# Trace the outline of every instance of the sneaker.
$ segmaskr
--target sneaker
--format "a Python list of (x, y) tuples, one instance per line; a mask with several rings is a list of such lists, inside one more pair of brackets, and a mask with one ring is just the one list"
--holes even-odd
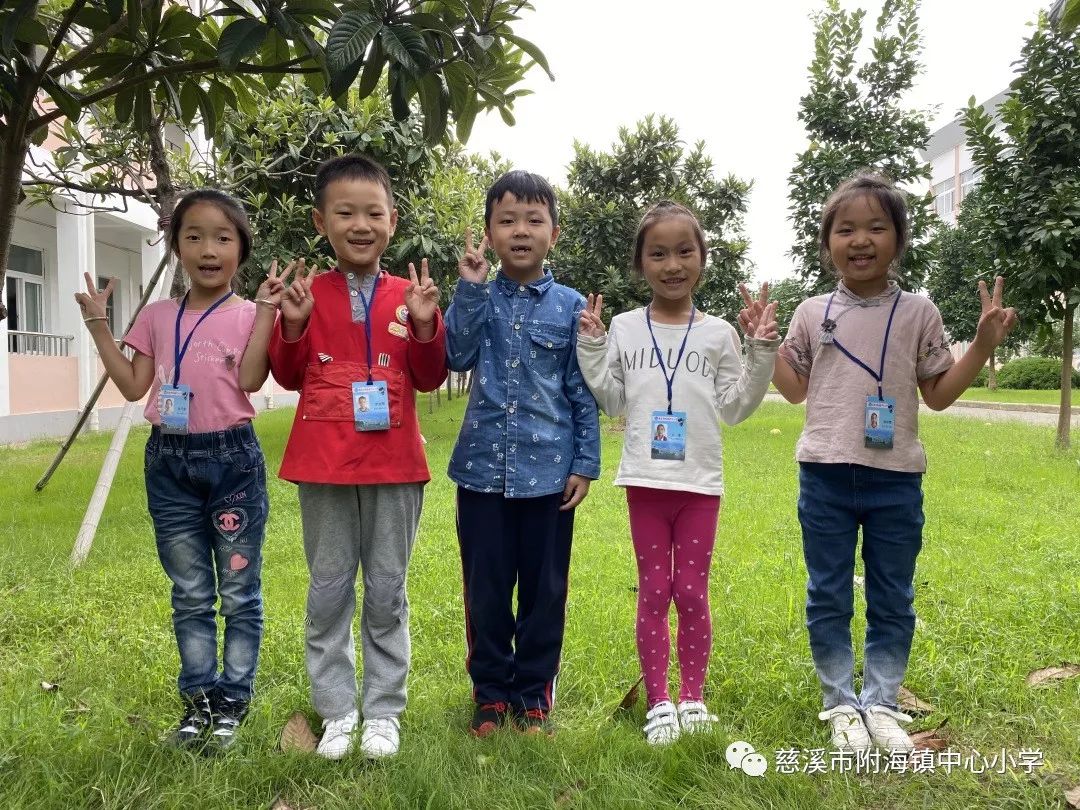
[(646, 723), (643, 729), (648, 743), (652, 745), (664, 745), (674, 742), (680, 736), (679, 718), (674, 704), (670, 701), (663, 701), (653, 706), (646, 714)]
[(865, 725), (875, 744), (880, 748), (893, 752), (911, 753), (915, 746), (908, 734), (900, 727), (899, 722), (910, 723), (913, 719), (905, 714), (882, 705), (875, 705), (865, 711)]
[(216, 749), (223, 752), (231, 747), (236, 739), (236, 731), (247, 715), (249, 710), (249, 701), (242, 699), (227, 697), (216, 691), (211, 699), (212, 727), (210, 738)]
[(202, 691), (193, 695), (181, 695), (184, 706), (184, 714), (179, 723), (166, 740), (168, 746), (176, 748), (201, 748), (207, 741), (207, 737), (212, 724), (212, 711), (209, 696)]
[(705, 704), (699, 701), (680, 701), (677, 707), (678, 720), (681, 732), (689, 734), (709, 732), (718, 721), (718, 716), (709, 713)]
[(861, 714), (856, 708), (850, 705), (844, 704), (821, 712), (818, 716), (820, 720), (827, 721), (831, 723), (831, 743), (836, 750), (843, 751), (867, 751), (871, 746), (871, 740)]
[(335, 760), (345, 757), (351, 749), (353, 744), (353, 735), (359, 723), (359, 712), (355, 709), (340, 718), (323, 720), (324, 733), (316, 749), (318, 755), (328, 759)]
[(554, 727), (550, 722), (548, 712), (538, 708), (526, 710), (516, 716), (516, 726), (524, 734), (541, 734), (551, 737), (555, 735)]
[(400, 724), (398, 718), (392, 717), (365, 719), (362, 726), (360, 748), (363, 755), (369, 759), (378, 759), (396, 754), (400, 746)]
[(505, 721), (508, 708), (505, 702), (494, 702), (477, 705), (470, 724), (470, 732), (474, 737), (483, 738), (495, 732)]

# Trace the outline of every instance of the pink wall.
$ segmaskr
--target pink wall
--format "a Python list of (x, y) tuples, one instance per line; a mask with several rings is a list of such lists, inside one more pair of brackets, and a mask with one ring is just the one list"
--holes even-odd
[(24, 355), (12, 353), (8, 355), (10, 390), (10, 406), (12, 414), (18, 414), (78, 409), (78, 362), (76, 357), (59, 357)]

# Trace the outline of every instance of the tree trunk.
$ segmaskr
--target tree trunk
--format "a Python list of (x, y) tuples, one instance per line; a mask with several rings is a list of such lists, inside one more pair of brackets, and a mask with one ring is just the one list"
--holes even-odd
[(448, 373), (446, 383), (447, 392), (447, 396), (448, 402), (452, 401), (453, 385), (452, 373)]
[(989, 390), (993, 391), (997, 390), (996, 357), (996, 349), (991, 352), (988, 363), (988, 379), (987, 386)]
[[(27, 67), (17, 59), (17, 76), (9, 120), (5, 121), (6, 130), (0, 144), (0, 320), (7, 318), (6, 298), (3, 294), (15, 219), (22, 196), (21, 183), (23, 167), (30, 148), (30, 134), (28, 124), (33, 115), (34, 87), (30, 77), (23, 74)], [(5, 352), (8, 347), (0, 347)]]
[(1066, 304), (1063, 326), (1063, 340), (1061, 382), (1061, 394), (1056, 444), (1059, 449), (1066, 450), (1070, 448), (1071, 406), (1071, 391), (1074, 331), (1073, 325), (1077, 304)]

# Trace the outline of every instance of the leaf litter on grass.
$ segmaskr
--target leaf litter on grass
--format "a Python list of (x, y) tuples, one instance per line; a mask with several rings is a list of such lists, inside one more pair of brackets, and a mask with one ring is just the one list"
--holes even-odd
[(898, 693), (898, 703), (901, 710), (910, 715), (927, 715), (935, 712), (936, 708), (918, 698), (915, 694), (905, 687), (901, 686)]
[(307, 717), (303, 712), (297, 711), (292, 714), (282, 730), (280, 741), (280, 747), (283, 752), (290, 752), (313, 753), (316, 749), (318, 740), (311, 728)]
[(1065, 799), (1069, 807), (1073, 808), (1075, 810), (1080, 810), (1080, 785), (1065, 791)]
[(1080, 676), (1080, 665), (1068, 662), (1063, 662), (1058, 666), (1051, 666), (1030, 672), (1026, 678), (1026, 685), (1034, 687), (1046, 685)]

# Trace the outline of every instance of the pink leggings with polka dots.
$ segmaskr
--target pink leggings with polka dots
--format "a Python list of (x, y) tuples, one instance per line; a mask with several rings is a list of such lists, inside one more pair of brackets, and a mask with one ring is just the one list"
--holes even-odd
[(668, 689), (668, 668), (670, 652), (668, 617), (670, 604), (674, 600), (678, 616), (677, 642), (680, 679), (679, 700), (701, 700), (711, 647), (712, 632), (708, 598), (708, 577), (721, 501), (721, 497), (641, 487), (627, 487), (630, 527), (638, 567), (637, 646), (649, 706), (670, 699)]

